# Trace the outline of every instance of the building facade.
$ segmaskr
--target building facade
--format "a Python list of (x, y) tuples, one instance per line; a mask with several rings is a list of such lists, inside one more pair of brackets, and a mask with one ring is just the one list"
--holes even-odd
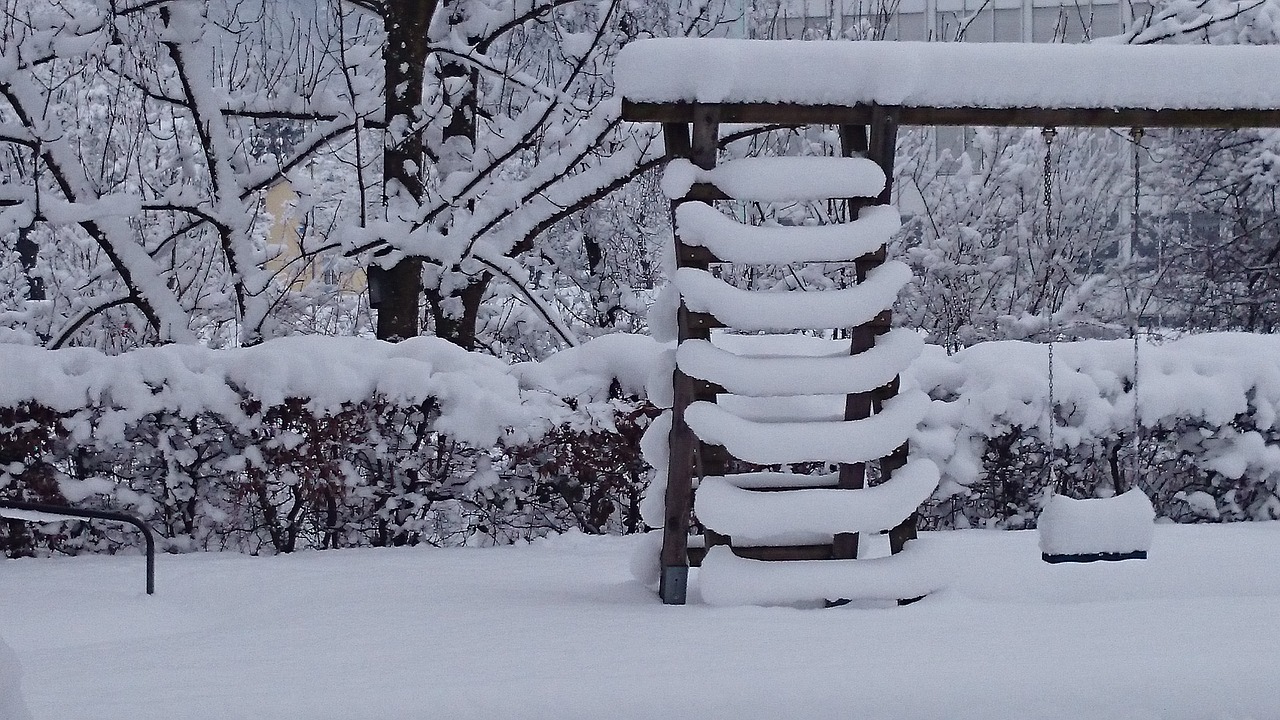
[(1096, 0), (1087, 3), (1068, 0), (781, 0), (747, 0), (740, 28), (727, 28), (730, 36), (776, 38), (838, 38), (916, 41), (1025, 42), (1079, 42), (1122, 34), (1151, 12), (1151, 4), (1129, 0)]

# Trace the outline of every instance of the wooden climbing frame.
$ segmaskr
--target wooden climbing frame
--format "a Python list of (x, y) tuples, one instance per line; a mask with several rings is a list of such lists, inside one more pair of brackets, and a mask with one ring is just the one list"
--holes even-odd
[[(900, 125), (1035, 127), (1216, 128), (1280, 127), (1280, 88), (1269, 68), (1280, 67), (1280, 56), (1273, 51), (1208, 49), (1171, 50), (1190, 64), (1201, 61), (1258, 76), (1257, 92), (1229, 96), (1239, 100), (1204, 108), (1203, 97), (1217, 98), (1213, 77), (1198, 78), (1194, 90), (1200, 106), (1115, 107), (1039, 106), (989, 107), (923, 103), (888, 105), (860, 101), (839, 105), (792, 102), (698, 102), (687, 99), (695, 85), (672, 82), (650, 83), (644, 73), (653, 69), (641, 61), (619, 72), (623, 120), (661, 123), (669, 158), (685, 158), (706, 171), (716, 166), (720, 125), (730, 123), (788, 126), (826, 125), (838, 127), (843, 155), (869, 158), (881, 167), (888, 181), (877, 198), (847, 198), (851, 218), (867, 205), (888, 203), (891, 195), (896, 136)], [(676, 370), (662, 553), (662, 601), (671, 604), (684, 603), (689, 564), (698, 562), (701, 551), (690, 552), (688, 539), (693, 513), (693, 478), (721, 474), (728, 459), (725, 449), (701, 442), (685, 423), (684, 412), (693, 401), (713, 401), (723, 389)], [(1004, 57), (966, 44), (942, 47), (893, 43), (829, 43), (835, 60), (894, 57), (893, 53), (911, 53), (919, 74), (903, 76), (928, 86), (927, 77), (954, 70), (960, 62), (982, 61), (990, 67), (973, 67), (974, 96), (999, 95)], [(1059, 47), (1017, 50), (1024, 67), (1044, 71), (1049, 63), (1079, 63), (1081, 69), (1101, 58), (1132, 57), (1142, 72), (1155, 76), (1176, 70), (1140, 48), (1079, 50)], [(762, 560), (850, 559), (858, 556), (859, 537), (854, 533), (838, 533), (830, 545), (732, 547), (735, 555)], [(897, 379), (879, 389), (847, 395), (844, 418), (853, 422), (870, 416), (899, 391)], [(679, 342), (710, 339), (711, 329), (723, 326), (712, 316), (691, 312), (682, 303), (678, 314)], [(890, 310), (851, 330), (850, 354), (866, 353), (891, 326)], [(705, 71), (699, 63), (690, 63), (690, 41), (652, 40), (647, 53), (670, 53), (671, 67), (696, 67), (692, 75)], [(705, 270), (719, 260), (704, 247), (684, 243), (676, 232), (677, 266)], [(685, 202), (730, 199), (720, 188), (696, 182), (684, 197), (672, 199), (673, 224), (676, 209)], [(792, 43), (788, 46), (750, 41), (740, 41), (736, 62), (763, 49), (808, 52), (819, 44)], [(866, 463), (841, 464), (837, 488), (855, 490), (866, 485)], [(896, 554), (917, 531), (914, 514), (889, 532), (891, 549)], [(884, 248), (853, 260), (859, 282), (886, 260)], [(713, 86), (716, 94), (753, 85), (754, 67)], [(908, 447), (904, 444), (878, 462), (887, 477), (906, 464)], [(686, 93), (685, 99), (655, 101), (645, 94), (655, 86), (663, 89), (657, 95)], [(882, 83), (865, 83), (864, 96), (884, 92)], [(733, 541), (712, 533), (706, 539), (709, 546)], [(712, 62), (719, 45), (704, 45)], [(1169, 88), (1170, 98), (1183, 91), (1181, 84)], [(639, 99), (628, 94), (628, 88), (641, 88)], [(1275, 95), (1270, 107), (1256, 99)], [(640, 59), (646, 51), (635, 51), (628, 60)], [(1069, 74), (1074, 66), (1051, 68)], [(941, 92), (931, 85), (922, 96)], [(1135, 94), (1136, 101), (1148, 102), (1147, 95)], [(886, 67), (877, 58), (869, 67)], [(776, 68), (762, 66), (761, 76)]]
[[(722, 474), (730, 458), (723, 447), (702, 443), (684, 422), (684, 413), (691, 401), (713, 401), (724, 389), (676, 370), (674, 377), (674, 398), (661, 563), (663, 570), (660, 593), (666, 604), (682, 604), (685, 600), (688, 566), (698, 564), (707, 547), (731, 541), (712, 532), (705, 533), (706, 547), (690, 549), (687, 542), (692, 518), (693, 480), (697, 476)], [(705, 171), (715, 167), (719, 148), (719, 129), (726, 116), (737, 122), (775, 122), (779, 117), (793, 125), (815, 124), (827, 118), (828, 110), (811, 117), (802, 107), (790, 107), (782, 114), (776, 106), (664, 105), (624, 104), (624, 119), (661, 122), (668, 155), (672, 158), (686, 158)], [(869, 112), (850, 115), (838, 126), (844, 157), (866, 157), (881, 167), (887, 179), (883, 191), (875, 198), (846, 198), (850, 218), (865, 206), (890, 202), (899, 113), (893, 108), (871, 108)], [(734, 547), (739, 556), (762, 560), (856, 559), (859, 542), (857, 533), (839, 533), (830, 545)], [(899, 390), (897, 380), (877, 390), (851, 394), (846, 397), (844, 420), (864, 419)], [(724, 326), (709, 314), (691, 312), (682, 302), (678, 316), (678, 342), (710, 339), (712, 330)], [(892, 325), (891, 311), (885, 311), (869, 322), (851, 329), (850, 354), (868, 351)], [(677, 266), (706, 270), (719, 260), (704, 247), (685, 243), (676, 235)], [(671, 200), (672, 214), (684, 202), (729, 200), (722, 190), (707, 183), (695, 183), (684, 197)], [(866, 486), (866, 463), (840, 464), (837, 488), (858, 489)], [(916, 518), (914, 514), (890, 532), (891, 551), (897, 553), (916, 533)], [(859, 282), (887, 258), (883, 247), (875, 253), (852, 259)], [(906, 462), (908, 448), (905, 444), (881, 462), (881, 471), (887, 477)]]

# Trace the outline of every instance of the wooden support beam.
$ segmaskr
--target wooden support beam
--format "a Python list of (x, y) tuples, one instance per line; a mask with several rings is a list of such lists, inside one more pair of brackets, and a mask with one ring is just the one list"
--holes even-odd
[[(856, 200), (848, 202), (848, 210), (852, 220), (864, 205), (875, 203), (886, 204), (890, 200), (897, 132), (896, 110), (876, 107), (871, 114), (869, 131), (861, 126), (841, 127), (842, 154), (846, 156), (864, 155), (879, 165), (885, 173), (886, 183), (882, 193), (874, 200)], [(874, 346), (876, 338), (891, 329), (892, 311), (886, 310), (864, 325), (853, 329), (851, 336), (850, 354), (860, 354)], [(846, 398), (844, 419), (859, 420), (871, 416), (876, 395), (876, 391), (849, 394)], [(838, 487), (852, 490), (866, 487), (866, 463), (848, 463), (840, 465)], [(833, 539), (833, 557), (839, 559), (855, 559), (858, 553), (859, 539), (857, 533), (839, 533)], [(886, 250), (882, 247), (876, 251), (857, 259), (855, 265), (858, 282), (863, 281), (869, 272), (886, 261)]]
[[(688, 566), (688, 538), (692, 509), (692, 476), (694, 441), (691, 431), (683, 422), (683, 411), (693, 394), (693, 379), (677, 370), (672, 377), (674, 398), (673, 419), (668, 441), (670, 453), (664, 499), (663, 541), (660, 556), (661, 572), (659, 594), (664, 604), (684, 604), (687, 596)], [(685, 122), (668, 122), (663, 124), (663, 136), (668, 155), (672, 157), (691, 157), (692, 149), (689, 128)], [(677, 202), (671, 204), (672, 223), (674, 228), (674, 212)]]
[[(918, 107), (905, 106), (897, 108), (899, 124), (910, 126), (1083, 127), (1206, 128), (1251, 128), (1280, 127), (1280, 109), (1239, 109), (1225, 108), (1201, 109), (1083, 108), (1036, 108)], [(718, 107), (720, 123), (871, 125), (874, 107), (869, 105), (840, 106), (832, 105), (792, 105), (757, 103), (730, 103), (715, 105), (684, 103), (642, 103), (623, 99), (623, 120), (637, 122), (693, 122), (694, 108)]]
[[(695, 379), (676, 369), (673, 378), (672, 430), (669, 437), (670, 453), (665, 501), (664, 537), (661, 557), (662, 571), (660, 594), (665, 604), (685, 604), (689, 562), (688, 537), (692, 516), (693, 478), (695, 474), (722, 474), (684, 420), (685, 409), (695, 400), (715, 400), (715, 394), (707, 383)], [(664, 123), (664, 137), (669, 155), (688, 158), (704, 170), (715, 167), (720, 123), (718, 105), (696, 107), (690, 120)], [(691, 312), (682, 302), (677, 317), (679, 342), (694, 339), (709, 339), (711, 329), (720, 325), (709, 315)], [(677, 238), (677, 266), (705, 269), (710, 259), (696, 252)], [(675, 210), (682, 199), (671, 204), (673, 227)], [(692, 122), (691, 130), (685, 123)]]
[(893, 186), (897, 135), (900, 122), (900, 109), (877, 106), (872, 109), (872, 114), (867, 156), (881, 167), (885, 175), (885, 186), (876, 200), (881, 204), (890, 204)]
[(721, 106), (712, 104), (700, 104), (694, 106), (691, 118), (692, 126), (692, 150), (691, 159), (694, 164), (703, 169), (708, 170), (715, 168), (717, 158), (719, 135), (719, 126), (722, 121), (721, 116)]
[(820, 544), (816, 545), (768, 546), (746, 546), (732, 545), (732, 552), (739, 557), (758, 560), (772, 561), (813, 560), (827, 560), (835, 558), (832, 545)]

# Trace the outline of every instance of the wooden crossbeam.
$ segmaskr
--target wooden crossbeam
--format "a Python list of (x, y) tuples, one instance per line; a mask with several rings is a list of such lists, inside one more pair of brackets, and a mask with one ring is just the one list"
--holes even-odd
[[(1172, 109), (1160, 110), (1129, 108), (1043, 108), (905, 107), (892, 108), (901, 125), (916, 126), (1081, 127), (1206, 128), (1245, 128), (1280, 127), (1280, 109)], [(867, 125), (873, 124), (874, 106), (799, 105), (756, 103), (701, 104), (685, 103), (647, 103), (624, 100), (622, 113), (624, 121), (686, 123), (694, 121), (695, 108), (717, 108), (720, 123)]]

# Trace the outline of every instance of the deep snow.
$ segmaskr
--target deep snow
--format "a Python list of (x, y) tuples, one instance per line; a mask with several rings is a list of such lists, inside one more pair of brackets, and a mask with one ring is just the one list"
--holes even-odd
[(166, 718), (351, 720), (356, 718), (499, 719), (645, 718), (820, 719), (1194, 719), (1269, 720), (1280, 715), (1273, 684), (1280, 641), (1280, 522), (1226, 526), (1158, 526), (1150, 561), (1053, 567), (1040, 562), (1035, 532), (964, 531), (923, 537), (953, 558), (950, 588), (907, 608), (816, 610), (663, 606), (629, 575), (628, 560), (639, 539), (568, 536), (515, 548), (440, 550), (430, 548), (312, 552), (276, 557), (207, 554), (160, 557), (158, 596), (143, 596), (140, 557), (0, 561), (0, 632), (22, 663), (25, 700), (36, 720)]

